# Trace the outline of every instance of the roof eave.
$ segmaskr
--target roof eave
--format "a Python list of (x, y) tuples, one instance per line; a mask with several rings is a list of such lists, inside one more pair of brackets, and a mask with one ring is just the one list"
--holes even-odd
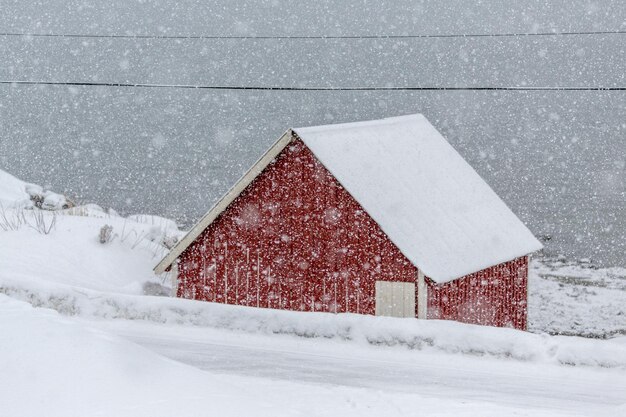
[[(521, 255), (510, 257), (495, 264), (482, 267), (476, 270), (473, 270), (469, 272), (465, 271), (460, 275), (456, 274), (452, 277), (444, 276), (438, 276), (435, 278), (424, 271), (425, 276), (437, 284), (444, 284), (452, 282), (487, 269), (504, 263), (511, 262), (517, 259), (525, 257), (529, 257), (535, 253), (543, 249), (543, 245), (537, 241), (538, 247), (532, 250)], [(422, 269), (419, 266), (414, 264), (418, 269)]]

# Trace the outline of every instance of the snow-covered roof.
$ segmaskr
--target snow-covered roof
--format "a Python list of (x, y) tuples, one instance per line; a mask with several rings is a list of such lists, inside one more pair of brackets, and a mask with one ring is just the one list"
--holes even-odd
[[(402, 253), (428, 277), (441, 284), (483, 269), (536, 251), (542, 246), (525, 226), (475, 171), (422, 115), (411, 115), (380, 120), (302, 128), (292, 130), (376, 222)], [(288, 130), (207, 213), (155, 268), (156, 273), (163, 272), (228, 206), (284, 148), (292, 139), (292, 131)]]
[(483, 269), (539, 250), (543, 246), (488, 185), (422, 115), (411, 115), (373, 121), (293, 129), (320, 161), (376, 222), (403, 254), (427, 276), (439, 283), (446, 282)]

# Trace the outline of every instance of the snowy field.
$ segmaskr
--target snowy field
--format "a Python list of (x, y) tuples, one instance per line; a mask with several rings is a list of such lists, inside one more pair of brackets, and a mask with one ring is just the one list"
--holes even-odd
[(609, 268), (596, 268), (591, 264), (548, 259), (531, 262), (529, 291), (530, 289), (529, 312), (530, 330), (534, 332), (545, 332), (553, 334), (578, 335), (589, 337), (608, 338), (621, 335), (626, 337), (626, 268), (619, 267)]
[[(64, 208), (65, 197), (26, 184), (0, 170), (0, 416), (79, 416), (330, 415), (475, 415), (486, 416), (519, 415), (539, 416), (582, 415), (626, 416), (626, 268), (597, 269), (591, 264), (541, 259), (532, 260), (529, 305), (530, 333), (437, 321), (272, 311), (170, 298), (168, 277), (155, 277), (151, 270), (173, 241), (183, 235), (172, 221), (149, 215), (123, 217), (94, 205)], [(31, 208), (38, 200), (45, 209)]]

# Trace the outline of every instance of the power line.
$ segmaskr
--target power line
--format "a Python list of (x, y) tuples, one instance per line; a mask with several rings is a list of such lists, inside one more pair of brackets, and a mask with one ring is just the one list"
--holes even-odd
[(449, 86), (402, 86), (358, 87), (327, 87), (265, 86), (205, 85), (177, 84), (135, 83), (101, 82), (73, 82), (51, 81), (9, 80), (0, 80), (0, 85), (33, 85), (66, 86), (108, 87), (131, 88), (159, 88), (182, 89), (215, 90), (236, 90), (259, 91), (626, 91), (626, 87), (580, 86)]
[(606, 31), (528, 32), (498, 33), (446, 34), (388, 35), (286, 35), (282, 36), (246, 35), (143, 35), (95, 34), (61, 33), (34, 33), (12, 32), (0, 32), (0, 36), (4, 37), (51, 38), (94, 38), (117, 39), (129, 39), (198, 40), (244, 40), (248, 39), (257, 40), (326, 40), (343, 39), (347, 40), (374, 39), (408, 39), (431, 38), (472, 38), (495, 37), (528, 37), (590, 35), (605, 35), (626, 34), (625, 30), (608, 30)]

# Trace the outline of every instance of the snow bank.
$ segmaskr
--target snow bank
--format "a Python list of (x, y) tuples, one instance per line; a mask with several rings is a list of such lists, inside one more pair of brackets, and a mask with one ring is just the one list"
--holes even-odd
[(42, 209), (49, 210), (60, 210), (68, 208), (74, 205), (63, 195), (47, 190), (38, 185), (27, 183), (15, 177), (0, 169), (0, 204), (3, 209), (23, 207), (29, 208), (35, 206)]
[(626, 368), (626, 347), (623, 343), (576, 337), (540, 335), (508, 329), (479, 326), (444, 321), (405, 319), (344, 314), (281, 311), (219, 304), (172, 298), (109, 294), (47, 283), (0, 279), (0, 293), (29, 302), (34, 306), (52, 308), (64, 314), (85, 317), (110, 319), (145, 320), (152, 322), (200, 326), (251, 333), (292, 335), (297, 337), (335, 339), (354, 343), (391, 346), (406, 349), (481, 356), (555, 364), (594, 366), (613, 368)]
[[(2, 406), (2, 416), (93, 416), (97, 415), (134, 416), (177, 415), (178, 410), (188, 408), (187, 401), (193, 401), (207, 393), (205, 389), (194, 388), (194, 384), (217, 383), (198, 371), (168, 360), (128, 342), (98, 331), (85, 328), (59, 316), (51, 310), (36, 310), (25, 304), (0, 295), (0, 326), (3, 341), (0, 345), (0, 361), (2, 372), (0, 380), (0, 402)], [(186, 390), (177, 389), (172, 383), (176, 379)], [(177, 393), (176, 403), (170, 399), (173, 392)]]
[(74, 206), (64, 195), (53, 192), (49, 190), (45, 190), (40, 186), (32, 184), (26, 184), (25, 189), (28, 194), (31, 201), (35, 207), (46, 210), (61, 210), (70, 208)]
[(25, 205), (30, 203), (29, 195), (26, 191), (26, 183), (22, 181), (2, 170), (0, 170), (0, 204), (5, 208), (13, 207), (16, 205)]
[[(136, 294), (169, 294), (169, 289), (164, 287), (162, 281), (151, 272), (154, 264), (165, 255), (171, 242), (175, 242), (183, 234), (173, 221), (156, 216), (140, 215), (124, 218), (111, 211), (106, 211), (94, 204), (90, 204), (52, 211), (33, 208), (33, 195), (37, 197), (42, 206), (50, 208), (65, 204), (63, 196), (44, 190), (38, 186), (28, 184), (0, 170), (0, 200), (3, 204), (0, 214), (0, 278), (30, 279), (70, 285), (79, 288), (88, 288), (103, 291)], [(98, 240), (103, 227), (110, 229), (110, 239), (103, 244)]]
[[(0, 247), (2, 251), (0, 258), (0, 278), (26, 279), (31, 278), (46, 281), (105, 291), (141, 294), (144, 283), (149, 282), (160, 283), (159, 279), (152, 274), (152, 266), (167, 249), (144, 238), (150, 230), (151, 226), (130, 222), (118, 217), (105, 219), (66, 215), (55, 215), (55, 225), (49, 234), (43, 234), (29, 227), (23, 227), (19, 230), (0, 232)], [(113, 225), (113, 232), (117, 237), (108, 244), (102, 245), (98, 240), (99, 230), (106, 224)], [(50, 222), (53, 216), (49, 213), (41, 212)], [(27, 210), (22, 214), (28, 217), (34, 213)]]
[(554, 411), (530, 410), (518, 405), (497, 405), (476, 399), (471, 400), (423, 395), (419, 393), (382, 392), (376, 389), (371, 389), (301, 383), (205, 372), (168, 359), (116, 336), (96, 330), (60, 316), (52, 310), (34, 309), (26, 304), (0, 295), (0, 329), (3, 341), (0, 345), (0, 393), (1, 415), (15, 417), (93, 417), (97, 416), (138, 417), (265, 416), (357, 416), (362, 417), (388, 415), (391, 409), (395, 415), (414, 415), (418, 403), (420, 411), (428, 415), (454, 416), (555, 415)]
[[(33, 208), (35, 196), (42, 207), (57, 208), (66, 204), (64, 197), (35, 185), (26, 183), (0, 170), (0, 270), (0, 278), (33, 279), (107, 291), (141, 294), (145, 283), (161, 283), (152, 272), (152, 266), (168, 250), (149, 236), (166, 233), (157, 226), (123, 218), (115, 214), (107, 213), (100, 207), (93, 204), (52, 211)], [(112, 226), (113, 240), (104, 246), (98, 242), (99, 231), (106, 225)], [(167, 223), (167, 233), (174, 235), (182, 233)]]

